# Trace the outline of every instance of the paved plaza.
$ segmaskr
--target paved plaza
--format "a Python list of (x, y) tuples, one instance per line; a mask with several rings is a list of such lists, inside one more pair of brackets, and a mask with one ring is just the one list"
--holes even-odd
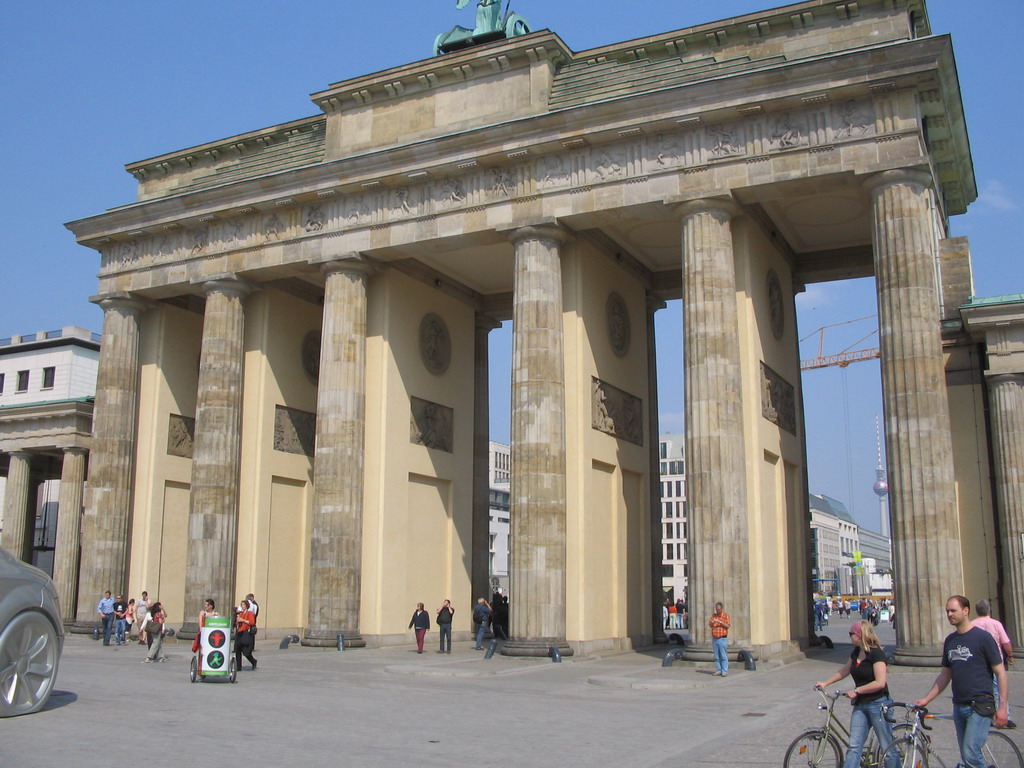
[[(123, 763), (176, 767), (207, 755), (223, 764), (312, 766), (489, 765), (518, 766), (737, 766), (778, 767), (792, 738), (820, 720), (811, 683), (828, 675), (851, 649), (845, 642), (850, 620), (834, 619), (827, 631), (838, 643), (834, 651), (811, 650), (806, 660), (784, 666), (761, 665), (754, 673), (735, 663), (727, 679), (711, 678), (712, 665), (660, 665), (666, 649), (552, 661), (495, 656), (488, 661), (468, 643), (456, 643), (452, 655), (416, 654), (413, 645), (391, 649), (338, 651), (295, 647), (282, 651), (270, 640), (258, 644), (259, 671), (251, 672), (246, 663), (236, 685), (215, 681), (189, 683), (189, 646), (183, 643), (169, 645), (166, 664), (141, 664), (143, 646), (107, 647), (80, 636), (68, 638), (55, 695), (42, 713), (0, 722), (0, 766), (13, 768), (100, 767)], [(892, 670), (893, 697), (906, 700), (925, 693), (935, 670), (898, 668)], [(950, 722), (937, 724), (936, 737), (955, 764), (955, 742)], [(1024, 705), (1022, 675), (1011, 674), (1014, 704)], [(883, 624), (882, 641), (893, 643), (893, 631)], [(945, 696), (935, 711), (949, 711)], [(849, 709), (839, 702), (844, 721)]]

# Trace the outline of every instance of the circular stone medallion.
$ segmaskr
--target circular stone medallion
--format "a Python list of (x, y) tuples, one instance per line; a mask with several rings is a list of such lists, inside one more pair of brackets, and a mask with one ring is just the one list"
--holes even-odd
[(606, 317), (610, 344), (615, 354), (620, 357), (625, 356), (629, 349), (631, 333), (630, 319), (625, 301), (617, 292), (613, 292), (609, 295), (606, 305)]
[(771, 329), (776, 339), (781, 339), (785, 326), (785, 314), (781, 284), (778, 276), (774, 269), (769, 269), (767, 277), (767, 289)]
[(307, 375), (314, 383), (318, 383), (320, 365), (321, 345), (321, 332), (317, 331), (310, 331), (303, 339), (301, 347), (301, 359), (303, 369)]
[(420, 324), (419, 334), (421, 358), (426, 369), (437, 376), (446, 372), (451, 362), (451, 341), (448, 329), (443, 319), (434, 313), (426, 314)]

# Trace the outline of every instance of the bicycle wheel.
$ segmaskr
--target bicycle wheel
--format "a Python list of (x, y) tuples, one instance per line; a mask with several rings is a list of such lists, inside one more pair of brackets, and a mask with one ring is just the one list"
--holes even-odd
[(894, 741), (887, 749), (883, 755), (883, 766), (894, 754), (897, 758), (897, 765), (901, 768), (928, 768), (929, 763), (927, 747), (920, 744), (917, 740), (908, 737), (904, 737)]
[(1004, 733), (990, 729), (986, 743), (982, 751), (987, 765), (993, 768), (1024, 768), (1024, 758), (1015, 743)]
[(789, 745), (785, 756), (783, 768), (840, 768), (842, 759), (839, 745), (834, 738), (821, 729), (805, 731)]

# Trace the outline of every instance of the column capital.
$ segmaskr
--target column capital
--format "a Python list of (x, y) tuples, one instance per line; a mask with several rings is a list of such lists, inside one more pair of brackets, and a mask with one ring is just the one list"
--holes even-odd
[(912, 186), (922, 190), (933, 185), (933, 178), (928, 172), (910, 168), (902, 168), (884, 171), (865, 177), (861, 183), (870, 193), (876, 194), (889, 187), (899, 185)]
[(647, 312), (652, 315), (657, 311), (663, 309), (667, 306), (667, 302), (663, 299), (653, 293), (647, 292), (645, 299)]
[(1004, 384), (1013, 384), (1024, 385), (1024, 372), (1000, 372), (986, 374), (986, 381), (989, 386)]
[(206, 296), (216, 293), (221, 293), (232, 297), (243, 298), (258, 289), (254, 284), (246, 280), (238, 278), (235, 273), (225, 273), (208, 277), (194, 278), (191, 283), (200, 287)]
[(475, 326), (476, 330), (489, 331), (499, 328), (502, 323), (491, 316), (481, 312), (477, 312), (475, 315)]
[(148, 300), (127, 292), (114, 292), (116, 293), (94, 295), (89, 298), (90, 302), (98, 305), (105, 311), (117, 311), (125, 315), (136, 317), (149, 309), (153, 305)]
[(676, 197), (666, 199), (665, 204), (673, 207), (680, 218), (685, 218), (702, 213), (710, 213), (729, 220), (743, 213), (741, 207), (728, 196), (715, 196), (695, 199), (683, 199)]
[(319, 266), (321, 273), (325, 276), (337, 273), (350, 273), (368, 277), (377, 270), (376, 264), (357, 251), (339, 256), (333, 256), (311, 259), (308, 263), (315, 266)]
[(77, 455), (81, 455), (83, 456), (89, 454), (89, 449), (81, 446), (67, 446), (62, 449), (64, 454)]
[(544, 217), (533, 220), (525, 221), (498, 228), (497, 231), (509, 239), (512, 243), (517, 245), (523, 241), (532, 240), (544, 240), (551, 241), (557, 244), (561, 244), (567, 241), (571, 235), (570, 231), (560, 225), (555, 217)]

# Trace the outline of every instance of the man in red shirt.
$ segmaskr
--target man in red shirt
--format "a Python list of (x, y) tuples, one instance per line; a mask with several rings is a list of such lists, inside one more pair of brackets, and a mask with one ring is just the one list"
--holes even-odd
[(718, 601), (715, 605), (715, 610), (709, 620), (708, 624), (711, 630), (716, 670), (712, 676), (728, 677), (729, 662), (727, 652), (727, 639), (731, 621), (729, 614), (724, 611), (724, 605)]

